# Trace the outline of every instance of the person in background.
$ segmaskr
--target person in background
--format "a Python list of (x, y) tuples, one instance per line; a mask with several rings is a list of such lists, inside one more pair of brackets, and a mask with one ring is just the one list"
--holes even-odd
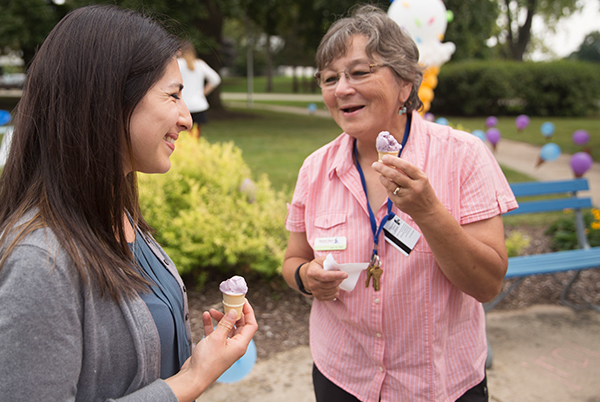
[[(234, 312), (225, 316), (215, 310), (202, 313), (205, 337), (193, 348), (185, 287), (172, 261), (152, 237), (138, 205), (136, 173), (167, 173), (179, 133), (192, 127), (191, 117), (181, 97), (183, 84), (176, 57), (181, 42), (150, 19), (138, 13), (113, 6), (89, 6), (73, 10), (58, 23), (41, 46), (28, 71), (22, 98), (17, 106), (12, 145), (0, 182), (0, 401), (193, 401), (244, 353), (258, 327), (251, 305), (245, 303), (240, 321)], [(220, 321), (215, 330), (211, 319)]]
[(202, 125), (207, 124), (208, 120), (206, 112), (209, 108), (209, 104), (206, 97), (221, 83), (221, 79), (218, 73), (214, 70), (205, 62), (197, 57), (197, 54), (192, 43), (186, 42), (183, 46), (181, 52), (181, 56), (178, 61), (184, 84), (183, 99), (191, 113), (193, 121), (193, 126), (191, 133), (194, 138), (199, 138), (201, 134), (201, 129)]
[[(331, 115), (343, 131), (338, 138), (308, 156), (301, 167), (286, 222), (290, 235), (283, 266), (283, 275), (290, 287), (314, 298), (310, 319), (310, 346), (314, 362), (313, 381), (317, 401), (386, 401), (487, 401), (485, 315), (481, 304), (492, 299), (500, 290), (508, 263), (501, 215), (518, 206), (503, 173), (486, 145), (473, 135), (423, 120), (418, 111), (422, 104), (417, 95), (422, 76), (416, 44), (381, 10), (373, 6), (362, 6), (333, 24), (318, 46), (316, 79)], [(362, 263), (366, 266), (354, 288), (339, 289), (349, 275), (342, 270), (324, 270), (324, 261), (329, 254), (337, 264)], [(380, 131), (389, 131), (402, 146), (398, 156), (386, 156), (379, 162), (376, 141)]]

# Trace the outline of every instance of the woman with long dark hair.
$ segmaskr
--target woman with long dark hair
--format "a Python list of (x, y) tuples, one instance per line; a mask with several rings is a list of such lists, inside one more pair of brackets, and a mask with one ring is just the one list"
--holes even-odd
[[(74, 10), (58, 23), (39, 50), (28, 72), (23, 94), (16, 111), (12, 146), (0, 180), (0, 380), (0, 400), (22, 401), (47, 400), (103, 401), (115, 399), (127, 401), (193, 401), (244, 353), (257, 327), (252, 307), (246, 302), (242, 319), (212, 310), (202, 315), (206, 336), (193, 350), (185, 289), (173, 263), (151, 236), (149, 227), (142, 217), (137, 200), (136, 172), (165, 173), (170, 169), (170, 157), (179, 133), (193, 125), (187, 108), (181, 99), (182, 81), (176, 58), (181, 43), (154, 21), (138, 13), (111, 6), (91, 6)], [(210, 317), (221, 321), (214, 331)]]

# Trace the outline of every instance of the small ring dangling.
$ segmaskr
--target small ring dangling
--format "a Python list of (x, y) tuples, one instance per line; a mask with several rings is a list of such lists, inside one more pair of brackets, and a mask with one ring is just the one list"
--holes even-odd
[(399, 109), (398, 114), (399, 115), (401, 116), (405, 114), (406, 112), (407, 114), (407, 109), (404, 105), (403, 107)]

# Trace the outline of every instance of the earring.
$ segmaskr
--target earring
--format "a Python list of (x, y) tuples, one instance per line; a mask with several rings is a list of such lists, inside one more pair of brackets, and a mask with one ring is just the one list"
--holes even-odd
[(400, 108), (398, 112), (398, 116), (399, 114), (400, 116), (405, 114), (407, 112), (407, 108), (405, 106), (401, 108)]

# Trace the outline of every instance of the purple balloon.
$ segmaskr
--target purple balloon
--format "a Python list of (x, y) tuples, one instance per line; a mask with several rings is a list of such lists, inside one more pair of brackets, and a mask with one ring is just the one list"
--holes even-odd
[(486, 127), (491, 128), (489, 127), (494, 127), (497, 125), (498, 121), (497, 117), (491, 116), (486, 119)]
[(498, 129), (494, 128), (487, 129), (486, 136), (488, 140), (492, 145), (496, 145), (500, 139), (501, 137), (501, 133)]
[(530, 121), (529, 117), (526, 115), (519, 115), (515, 120), (515, 124), (518, 130), (520, 131), (524, 129), (529, 125)]
[(572, 138), (572, 140), (574, 144), (579, 145), (581, 146), (586, 144), (589, 141), (590, 137), (589, 133), (585, 130), (577, 130), (573, 133)]
[(592, 167), (593, 161), (591, 155), (585, 152), (579, 152), (572, 155), (570, 161), (570, 165), (576, 177), (580, 177)]
[(432, 113), (428, 112), (424, 114), (424, 119), (431, 122), (435, 121), (435, 117)]

